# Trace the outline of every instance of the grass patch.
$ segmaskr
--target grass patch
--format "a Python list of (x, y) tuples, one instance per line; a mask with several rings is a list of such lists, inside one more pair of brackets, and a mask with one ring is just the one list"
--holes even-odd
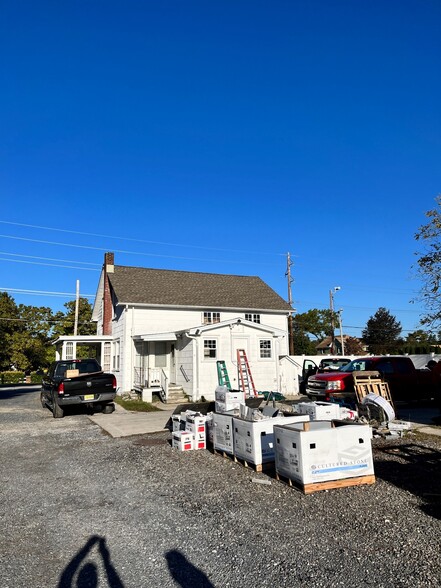
[(125, 399), (120, 396), (115, 396), (115, 402), (119, 405), (125, 409), (129, 411), (148, 412), (153, 412), (162, 410), (149, 403), (145, 402), (141, 400), (131, 399)]

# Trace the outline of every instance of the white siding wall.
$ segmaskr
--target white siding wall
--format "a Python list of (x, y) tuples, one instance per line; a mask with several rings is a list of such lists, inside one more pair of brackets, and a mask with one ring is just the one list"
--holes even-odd
[[(133, 309), (133, 335), (139, 335), (149, 333), (160, 333), (172, 331), (179, 331), (203, 325), (203, 310), (161, 309), (151, 309), (138, 307)], [(287, 318), (286, 314), (265, 314), (261, 313), (261, 324), (266, 325), (283, 330), (287, 330)], [(230, 320), (239, 317), (245, 319), (245, 312), (241, 312), (237, 311), (229, 312), (220, 311), (220, 321)]]
[[(216, 361), (221, 360), (225, 361), (232, 389), (239, 389), (240, 383), (238, 378), (237, 349), (245, 349), (251, 374), (257, 391), (278, 390), (278, 379), (280, 349), (286, 349), (286, 337), (274, 337), (269, 333), (242, 324), (231, 327), (227, 326), (204, 332), (195, 342), (197, 346), (197, 356), (199, 391), (195, 390), (196, 395), (203, 396), (208, 400), (214, 400), (214, 392), (218, 382)], [(216, 341), (217, 354), (215, 359), (204, 357), (204, 339), (211, 339)], [(270, 340), (272, 347), (272, 357), (264, 359), (260, 357), (260, 339)]]
[(111, 371), (116, 375), (118, 391), (119, 394), (126, 391), (130, 391), (131, 387), (131, 367), (128, 367), (125, 363), (128, 356), (127, 343), (125, 336), (125, 314), (124, 312), (117, 318), (119, 319), (112, 322), (112, 334), (114, 342), (119, 340), (120, 344), (120, 366), (119, 370), (113, 370), (113, 355), (115, 346), (112, 342), (111, 351)]
[[(182, 386), (185, 393), (192, 397), (194, 393), (194, 362), (193, 358), (195, 345), (194, 340), (184, 337), (178, 340), (175, 347), (176, 365), (176, 384)], [(182, 372), (183, 369), (188, 379), (188, 382), (187, 380)]]
[[(246, 348), (251, 371), (257, 390), (278, 390), (279, 366), (277, 358), (288, 353), (287, 318), (285, 314), (260, 313), (261, 325), (285, 331), (284, 337), (273, 338), (271, 334), (261, 330), (261, 327), (257, 323), (253, 328), (247, 325), (235, 325), (231, 328), (228, 325), (205, 332), (197, 341), (189, 339), (176, 342), (176, 383), (182, 385), (186, 393), (197, 399), (202, 395), (208, 399), (214, 398), (214, 391), (217, 385), (216, 359), (226, 360), (232, 388), (237, 388), (239, 385), (237, 375), (236, 348)], [(148, 308), (128, 307), (127, 309), (117, 309), (117, 315), (112, 323), (112, 335), (120, 340), (120, 371), (115, 373), (118, 382), (119, 392), (128, 391), (133, 387), (134, 345), (132, 337), (137, 335), (173, 332), (201, 326), (203, 323), (203, 310), (148, 309)], [(215, 339), (217, 342), (217, 358), (216, 359), (206, 359), (203, 352), (203, 339)], [(272, 357), (269, 359), (260, 359), (260, 339), (270, 339), (272, 341)], [(245, 318), (245, 313), (220, 311), (220, 321), (231, 320), (240, 317)], [(186, 381), (180, 369), (181, 364), (191, 381)]]

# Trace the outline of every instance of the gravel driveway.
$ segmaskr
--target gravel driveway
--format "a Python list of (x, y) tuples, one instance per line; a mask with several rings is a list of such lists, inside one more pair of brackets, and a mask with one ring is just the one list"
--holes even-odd
[(0, 584), (2, 588), (92, 587), (132, 588), (265, 587), (422, 587), (441, 586), (441, 511), (440, 502), (441, 462), (440, 439), (412, 437), (374, 442), (377, 481), (374, 485), (332, 490), (307, 496), (264, 474), (258, 474), (209, 451), (181, 453), (170, 448), (168, 433), (117, 439), (110, 438), (84, 414), (76, 413), (55, 421), (50, 411), (41, 409), (38, 390), (22, 389), (0, 389), (0, 509), (1, 513)]

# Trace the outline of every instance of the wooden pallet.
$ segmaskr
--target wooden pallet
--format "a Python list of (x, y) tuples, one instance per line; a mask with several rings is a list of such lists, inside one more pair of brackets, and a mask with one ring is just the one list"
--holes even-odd
[(234, 456), (233, 454), (222, 450), (216, 449), (213, 446), (213, 453), (222, 456), (220, 457), (228, 458), (232, 460), (233, 460)]
[(376, 394), (382, 397), (386, 400), (393, 406), (392, 398), (390, 393), (389, 384), (381, 379), (379, 372), (375, 371), (362, 371), (358, 372), (353, 372), (354, 386), (358, 402), (362, 402), (363, 398), (369, 394), (372, 393)]
[(254, 463), (238, 457), (234, 455), (234, 461), (241, 464), (246, 468), (250, 468), (257, 472), (261, 472), (271, 470), (273, 470), (275, 466), (274, 462), (269, 462), (258, 464), (254, 464)]
[(306, 494), (310, 494), (319, 491), (363, 485), (375, 484), (375, 475), (369, 475), (350, 478), (305, 484), (302, 484), (297, 481), (284, 476), (276, 472), (276, 479), (286, 483), (291, 487), (296, 488)]
[(227, 452), (214, 449), (213, 452), (221, 456), (234, 462), (242, 465), (246, 468), (250, 468), (257, 472), (260, 472), (274, 469), (274, 462), (265, 463), (261, 464), (255, 464), (249, 461), (240, 458), (234, 455)]

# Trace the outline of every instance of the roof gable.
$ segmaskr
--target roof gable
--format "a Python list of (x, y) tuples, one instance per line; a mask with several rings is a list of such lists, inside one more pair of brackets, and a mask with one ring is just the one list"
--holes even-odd
[(136, 304), (158, 306), (174, 306), (212, 308), (229, 308), (251, 310), (272, 310), (288, 312), (291, 308), (287, 302), (258, 277), (254, 276), (243, 276), (155, 269), (121, 266), (115, 266), (113, 274), (108, 274), (111, 286), (120, 304)]

